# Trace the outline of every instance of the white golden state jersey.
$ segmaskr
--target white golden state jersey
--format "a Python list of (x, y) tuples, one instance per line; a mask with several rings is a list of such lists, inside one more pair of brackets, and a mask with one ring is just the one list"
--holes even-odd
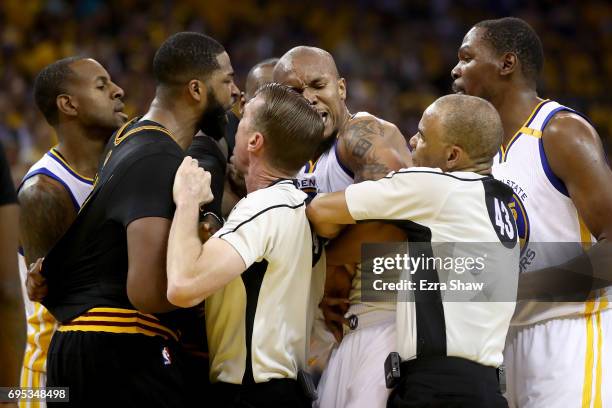
[[(494, 159), (493, 170), (494, 177), (504, 182), (514, 190), (512, 211), (517, 223), (521, 247), (520, 270), (524, 273), (563, 263), (582, 254), (595, 240), (580, 217), (563, 181), (556, 176), (551, 169), (546, 156), (542, 139), (542, 134), (546, 126), (556, 113), (562, 111), (577, 112), (552, 100), (544, 100), (538, 104), (523, 126), (512, 138), (505, 149), (502, 147)], [(518, 302), (512, 324), (517, 325), (531, 324), (551, 318), (589, 314), (593, 311), (592, 302)], [(611, 292), (609, 287), (603, 292)]]
[[(27, 267), (22, 252), (19, 256), (20, 277), (22, 281), (27, 322), (27, 342), (24, 360), (24, 367), (36, 372), (46, 372), (46, 357), (51, 338), (56, 327), (56, 321), (52, 316), (40, 303), (29, 301), (25, 290), (25, 281), (27, 273)], [(31, 167), (25, 176), (19, 188), (30, 178), (41, 174), (56, 180), (65, 187), (77, 212), (92, 190), (93, 186), (93, 179), (79, 175), (66, 161), (58, 151), (53, 148)]]

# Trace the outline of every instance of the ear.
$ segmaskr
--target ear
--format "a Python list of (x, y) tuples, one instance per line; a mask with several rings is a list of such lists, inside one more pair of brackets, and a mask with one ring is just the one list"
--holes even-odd
[(59, 94), (56, 99), (56, 104), (58, 111), (65, 115), (74, 117), (78, 115), (78, 101), (73, 97), (69, 95), (65, 94)]
[(247, 142), (247, 150), (248, 152), (257, 153), (262, 151), (264, 147), (264, 143), (265, 139), (263, 135), (259, 132), (255, 132), (249, 136), (249, 138)]
[(341, 100), (345, 101), (346, 99), (347, 94), (346, 87), (346, 82), (344, 78), (340, 78), (339, 80), (338, 78), (338, 90)]
[(463, 161), (466, 155), (465, 151), (460, 147), (456, 145), (452, 145), (447, 148), (446, 167), (445, 171), (452, 171), (457, 168)]
[(198, 102), (202, 102), (206, 103), (206, 99), (207, 91), (206, 85), (200, 80), (192, 79), (187, 85), (188, 92), (192, 99)]
[(509, 75), (516, 71), (518, 67), (519, 63), (518, 57), (515, 53), (510, 52), (503, 54), (501, 61), (501, 66), (500, 73), (502, 76)]

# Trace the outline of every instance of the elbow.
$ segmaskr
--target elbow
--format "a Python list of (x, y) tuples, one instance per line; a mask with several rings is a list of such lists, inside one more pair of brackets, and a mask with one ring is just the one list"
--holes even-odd
[(193, 289), (193, 285), (189, 283), (185, 282), (184, 283), (178, 282), (168, 282), (167, 294), (167, 298), (170, 303), (178, 307), (185, 308), (189, 308), (200, 304), (203, 299), (201, 296), (195, 296)]

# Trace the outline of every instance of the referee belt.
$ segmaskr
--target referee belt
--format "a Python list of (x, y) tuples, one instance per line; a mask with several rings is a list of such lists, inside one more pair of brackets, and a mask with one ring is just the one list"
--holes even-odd
[(178, 337), (176, 333), (162, 324), (159, 319), (152, 315), (142, 313), (136, 310), (128, 309), (105, 307), (98, 307), (90, 309), (69, 322), (60, 324), (58, 331), (63, 332), (77, 331), (86, 332), (98, 332), (128, 334), (142, 334), (148, 336), (159, 336), (167, 340), (172, 339), (178, 342)]
[(400, 377), (403, 379), (408, 376), (413, 375), (426, 374), (440, 374), (447, 377), (454, 376), (472, 379), (485, 382), (495, 386), (499, 386), (499, 382), (496, 368), (488, 366), (463, 358), (450, 356), (432, 356), (430, 357), (424, 357), (401, 362), (400, 367)]

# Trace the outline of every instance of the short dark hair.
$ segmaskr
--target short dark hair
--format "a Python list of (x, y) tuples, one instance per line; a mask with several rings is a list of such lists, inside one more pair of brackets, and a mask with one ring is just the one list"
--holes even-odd
[(71, 64), (86, 57), (74, 56), (59, 60), (43, 68), (36, 77), (34, 83), (34, 97), (36, 105), (42, 113), (49, 124), (53, 126), (57, 124), (59, 120), (56, 98), (61, 94), (68, 92), (67, 88), (67, 84), (70, 79), (74, 77), (75, 73), (70, 67)]
[(320, 115), (308, 102), (303, 96), (283, 85), (276, 83), (270, 83), (262, 86), (257, 91), (254, 98), (260, 97), (264, 100), (262, 106), (258, 108), (253, 125), (255, 129), (262, 133), (268, 143), (267, 159), (276, 167), (289, 172), (297, 172), (314, 154), (316, 149), (324, 139), (324, 124)]
[(542, 69), (544, 57), (543, 49), (541, 41), (537, 34), (529, 24), (520, 18), (511, 17), (507, 17), (498, 19), (481, 21), (474, 26), (487, 29), (482, 37), (490, 43), (495, 50), (500, 53), (512, 52), (516, 54), (521, 62), (523, 74), (528, 78), (535, 81)]
[(195, 78), (206, 77), (219, 67), (216, 57), (225, 51), (224, 47), (213, 38), (203, 34), (194, 32), (179, 32), (169, 37), (160, 47), (155, 54), (153, 62), (153, 71), (158, 84), (171, 85), (182, 85)]

